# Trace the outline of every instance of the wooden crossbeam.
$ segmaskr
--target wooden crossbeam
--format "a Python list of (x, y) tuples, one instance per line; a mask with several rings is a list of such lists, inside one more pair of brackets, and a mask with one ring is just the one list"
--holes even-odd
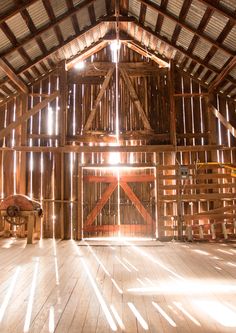
[(0, 67), (3, 72), (8, 76), (10, 80), (12, 80), (17, 87), (24, 93), (28, 93), (28, 89), (24, 82), (19, 78), (5, 62), (0, 57)]
[(225, 5), (224, 7), (219, 5), (218, 6), (218, 1), (206, 0), (197, 0), (199, 1), (206, 5), (208, 7), (212, 9), (222, 15), (226, 17), (235, 24), (236, 24), (236, 18), (234, 14), (230, 10), (229, 11)]
[(235, 55), (224, 68), (213, 81), (210, 85), (209, 88), (209, 90), (216, 89), (219, 84), (224, 80), (229, 73), (236, 65), (236, 57)]
[(87, 217), (86, 221), (85, 222), (85, 226), (89, 226), (92, 225), (93, 222), (101, 211), (104, 206), (116, 188), (118, 184), (117, 180), (116, 182), (110, 183), (110, 184), (106, 189), (99, 200), (96, 205)]
[(142, 204), (138, 198), (127, 183), (128, 182), (121, 182), (119, 183), (121, 187), (125, 192), (129, 198), (134, 204), (137, 209), (143, 218), (145, 222), (149, 225), (155, 224), (155, 222), (152, 218), (149, 213)]
[(235, 138), (236, 136), (236, 130), (225, 118), (214, 106), (210, 105), (210, 109), (212, 112), (216, 117), (224, 126)]
[(12, 130), (21, 125), (32, 116), (33, 116), (38, 113), (41, 109), (45, 108), (48, 104), (49, 103), (54, 100), (58, 95), (59, 97), (59, 92), (55, 92), (49, 97), (45, 99), (41, 102), (39, 103), (31, 109), (26, 113), (25, 113), (21, 116), (17, 118), (17, 120), (11, 123), (5, 128), (0, 131), (0, 139), (9, 134)]
[(219, 43), (212, 38), (203, 33), (198, 31), (199, 30), (195, 28), (172, 14), (166, 10), (164, 10), (159, 6), (153, 2), (149, 0), (137, 0), (140, 2), (144, 4), (149, 8), (154, 11), (160, 14), (169, 19), (177, 24), (181, 27), (184, 28), (197, 36), (210, 43), (219, 49), (225, 52), (231, 56), (233, 55), (233, 51), (231, 50), (227, 47), (220, 43)]
[(108, 72), (108, 73), (105, 79), (98, 95), (94, 103), (94, 105), (90, 112), (89, 116), (84, 127), (84, 129), (85, 131), (89, 129), (91, 126), (95, 116), (96, 112), (96, 110), (98, 106), (101, 101), (106, 89), (107, 89), (109, 83), (114, 71), (114, 68), (111, 68)]
[(146, 129), (151, 130), (151, 127), (149, 122), (147, 118), (144, 110), (138, 97), (134, 87), (128, 75), (126, 70), (124, 68), (120, 68), (120, 72), (127, 87), (129, 91), (131, 97), (136, 107), (143, 122), (145, 130)]
[[(136, 176), (120, 176), (120, 181), (125, 182), (147, 182), (151, 182), (155, 180), (155, 177), (152, 175), (138, 175)], [(83, 178), (85, 182), (93, 182), (97, 183), (106, 182), (106, 183), (117, 182), (117, 177), (113, 176), (95, 176), (92, 175), (88, 176), (84, 176)]]
[(139, 234), (147, 236), (153, 233), (154, 226), (145, 224), (122, 224), (120, 225), (109, 225), (89, 226), (85, 226), (83, 230), (86, 232), (120, 232), (122, 236), (123, 235), (126, 235), (130, 233), (133, 234)]

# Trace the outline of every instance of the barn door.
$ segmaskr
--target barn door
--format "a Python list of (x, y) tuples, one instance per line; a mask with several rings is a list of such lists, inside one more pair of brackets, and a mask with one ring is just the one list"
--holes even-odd
[(155, 237), (156, 233), (155, 211), (154, 180), (153, 169), (128, 168), (128, 170), (121, 168), (101, 168), (99, 169), (85, 169), (83, 177), (83, 237), (110, 237), (115, 236), (138, 237)]

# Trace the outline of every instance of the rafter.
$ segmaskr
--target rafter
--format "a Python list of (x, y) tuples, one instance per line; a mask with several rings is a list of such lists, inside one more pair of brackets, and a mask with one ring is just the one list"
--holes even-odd
[(177, 24), (181, 27), (184, 28), (199, 37), (214, 45), (219, 49), (225, 52), (231, 56), (233, 55), (233, 51), (228, 48), (229, 47), (224, 46), (220, 43), (217, 42), (213, 39), (205, 34), (198, 31), (198, 30), (187, 23), (178, 18), (169, 12), (166, 12), (168, 11), (162, 9), (162, 8), (151, 1), (149, 0), (137, 0), (140, 2), (144, 4), (148, 7), (152, 9), (154, 11), (166, 17), (171, 20)]
[[(5, 52), (0, 53), (0, 56), (6, 56), (22, 47), (29, 42), (30, 42), (48, 30), (55, 27), (56, 26), (63, 22), (69, 17), (74, 14), (86, 7), (93, 2), (95, 1), (93, 0), (86, 0), (77, 5), (72, 9), (69, 10), (58, 18), (56, 18), (49, 23), (46, 24), (38, 29), (35, 33), (25, 37), (21, 39), (21, 43), (15, 43), (14, 47), (11, 48), (4, 51)], [(74, 39), (75, 38), (81, 33), (79, 32), (78, 34), (74, 35)], [(86, 31), (86, 30), (87, 29), (83, 30)]]
[(0, 58), (0, 67), (3, 72), (8, 76), (10, 80), (14, 82), (14, 83), (22, 92), (27, 93), (28, 93), (28, 89), (26, 85), (24, 83), (11, 69), (3, 60), (3, 59)]
[(121, 68), (119, 69), (125, 83), (129, 91), (129, 92), (134, 104), (136, 107), (143, 122), (144, 128), (150, 130), (151, 130), (151, 127), (149, 122), (146, 116), (145, 112), (143, 108), (133, 85), (126, 70), (123, 68)]
[(236, 66), (236, 57), (235, 55), (230, 61), (218, 75), (209, 86), (209, 90), (212, 90), (217, 88), (220, 84), (227, 76), (232, 69)]
[(107, 89), (108, 86), (111, 78), (114, 72), (114, 68), (111, 68), (108, 72), (106, 77), (102, 85), (99, 93), (94, 103), (94, 105), (90, 112), (89, 116), (84, 127), (84, 131), (88, 130), (91, 126), (95, 116), (96, 112), (96, 110), (98, 106), (101, 101), (106, 89)]
[(224, 8), (219, 5), (214, 2), (216, 1), (208, 0), (197, 0), (203, 3), (208, 7), (231, 20), (235, 25), (236, 23), (236, 18), (232, 12), (226, 8), (224, 6)]
[(0, 24), (6, 21), (20, 12), (24, 9), (32, 5), (39, 0), (27, 0), (22, 3), (15, 6), (8, 11), (3, 14), (5, 15), (0, 15)]
[(5, 136), (6, 136), (14, 129), (21, 125), (32, 116), (33, 116), (38, 113), (41, 109), (45, 108), (48, 104), (49, 103), (59, 96), (59, 92), (55, 92), (49, 97), (45, 99), (41, 102), (35, 106), (26, 113), (25, 112), (22, 116), (18, 117), (16, 121), (14, 121), (11, 123), (5, 128), (1, 130), (0, 131), (0, 139), (1, 139)]

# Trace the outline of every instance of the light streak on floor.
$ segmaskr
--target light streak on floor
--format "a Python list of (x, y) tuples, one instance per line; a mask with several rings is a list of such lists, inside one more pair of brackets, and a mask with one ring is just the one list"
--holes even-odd
[(145, 286), (145, 283), (139, 278), (137, 278), (137, 281), (143, 286)]
[(125, 265), (116, 255), (115, 257), (120, 264), (129, 272), (131, 272), (131, 270), (126, 266), (128, 265)]
[(206, 256), (211, 255), (207, 252), (202, 250), (196, 249), (191, 250), (199, 254), (201, 254)]
[(115, 319), (116, 319), (117, 322), (121, 330), (125, 331), (125, 327), (123, 322), (115, 308), (114, 305), (111, 305), (111, 309)]
[(167, 321), (172, 327), (177, 327), (176, 323), (170, 318), (170, 317), (156, 302), (152, 301), (152, 304), (158, 311)]
[(174, 305), (186, 316), (196, 325), (198, 326), (202, 326), (201, 325), (189, 312), (185, 309), (184, 308), (180, 302), (173, 302)]
[(84, 243), (86, 244), (88, 249), (92, 254), (105, 273), (107, 275), (110, 277), (111, 275), (105, 267), (101, 261), (93, 250), (91, 246), (86, 242)]
[(124, 261), (132, 268), (137, 272), (138, 272), (138, 269), (125, 258), (123, 258), (123, 262)]
[(128, 305), (131, 310), (136, 318), (137, 320), (143, 328), (144, 330), (148, 330), (149, 328), (147, 323), (139, 312), (136, 308), (133, 303), (129, 302), (128, 301)]
[(228, 251), (220, 249), (218, 249), (216, 250), (222, 253), (230, 255), (234, 255), (234, 254)]
[(135, 245), (131, 244), (132, 243), (124, 242), (129, 245), (130, 245), (132, 249), (136, 252), (137, 252), (150, 261), (156, 264), (160, 267), (164, 269), (166, 271), (170, 273), (181, 280), (184, 280), (184, 278), (169, 268), (161, 262), (158, 260), (154, 258), (150, 255)]
[(49, 313), (49, 333), (53, 333), (55, 329), (55, 320), (54, 307), (52, 306), (50, 306)]
[(112, 331), (117, 331), (117, 327), (115, 322), (103, 297), (92, 275), (85, 260), (82, 256), (78, 248), (76, 243), (73, 240), (75, 248), (80, 260), (92, 286), (97, 298), (99, 302)]
[(218, 301), (211, 301), (199, 300), (197, 301), (193, 301), (193, 304), (197, 306), (199, 310), (203, 311), (214, 320), (220, 324), (225, 327), (235, 327), (236, 329), (236, 312), (227, 307), (223, 304), (222, 304)]
[(122, 293), (123, 295), (123, 293), (122, 289), (121, 289), (113, 278), (111, 278), (111, 280), (115, 287), (121, 295)]
[(6, 310), (10, 300), (12, 296), (13, 291), (16, 284), (17, 279), (20, 271), (20, 267), (18, 266), (14, 274), (11, 282), (9, 287), (2, 304), (0, 308), (0, 321), (1, 323), (4, 316)]
[(33, 306), (34, 297), (36, 285), (37, 275), (38, 275), (39, 263), (39, 259), (37, 256), (36, 261), (33, 276), (30, 292), (27, 308), (27, 309), (24, 326), (24, 333), (28, 332), (29, 330), (31, 319), (32, 312)]

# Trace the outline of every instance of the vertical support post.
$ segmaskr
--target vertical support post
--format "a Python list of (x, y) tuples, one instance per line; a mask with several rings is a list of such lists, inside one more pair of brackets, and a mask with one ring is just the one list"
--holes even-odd
[(174, 72), (174, 63), (172, 59), (170, 62), (169, 76), (168, 74), (168, 78), (169, 80), (170, 98), (170, 140), (172, 145), (176, 146), (177, 142), (176, 141), (176, 113), (175, 104), (174, 89), (175, 91), (174, 84), (174, 79), (175, 81)]
[(226, 240), (228, 239), (228, 234), (226, 226), (226, 224), (224, 221), (222, 224), (222, 230), (224, 237), (225, 241)]
[(160, 197), (159, 199), (160, 193), (160, 189), (159, 187), (160, 183), (159, 176), (159, 172), (158, 168), (159, 158), (158, 153), (155, 153), (156, 166), (155, 171), (155, 176), (156, 174), (155, 181), (155, 197), (156, 221), (156, 238), (159, 239), (160, 239), (162, 228), (161, 224), (160, 211), (161, 208), (160, 203)]
[(59, 70), (59, 79), (60, 99), (60, 146), (64, 146), (66, 142), (66, 136), (67, 118), (67, 100), (68, 92), (67, 77), (67, 73), (65, 64), (64, 60), (60, 65)]
[(212, 224), (210, 225), (212, 238), (214, 241), (216, 239), (215, 224), (214, 223), (210, 223)]
[(65, 169), (64, 160), (64, 152), (61, 152), (60, 157), (61, 155), (61, 199), (60, 216), (60, 223), (61, 239), (64, 239), (64, 206), (64, 167)]
[[(21, 153), (20, 151), (20, 177), (19, 192), (22, 194), (27, 194), (26, 191), (26, 152), (22, 151)], [(24, 122), (21, 126), (20, 145), (22, 146), (26, 146), (27, 144), (27, 122)], [(21, 97), (21, 115), (25, 114), (27, 112), (28, 108), (28, 95), (24, 94), (22, 94)]]
[(27, 244), (32, 244), (33, 242), (33, 236), (34, 222), (35, 216), (33, 214), (29, 214), (31, 215), (28, 215), (27, 232)]
[(178, 235), (178, 239), (181, 240), (182, 240), (183, 236), (183, 220), (182, 203), (182, 187), (181, 172), (180, 168), (178, 165), (177, 172), (177, 179), (176, 177), (177, 185), (177, 221)]
[(204, 234), (202, 225), (199, 225), (199, 236), (201, 240), (204, 239)]
[[(82, 188), (83, 177), (82, 168), (79, 164), (78, 167), (78, 175), (77, 180), (78, 178), (78, 185), (77, 183), (78, 189), (78, 196), (77, 203), (78, 201), (77, 216), (77, 240), (81, 240), (83, 235), (82, 234), (82, 219), (83, 221), (82, 207), (83, 201)], [(78, 160), (79, 162), (79, 159)]]

